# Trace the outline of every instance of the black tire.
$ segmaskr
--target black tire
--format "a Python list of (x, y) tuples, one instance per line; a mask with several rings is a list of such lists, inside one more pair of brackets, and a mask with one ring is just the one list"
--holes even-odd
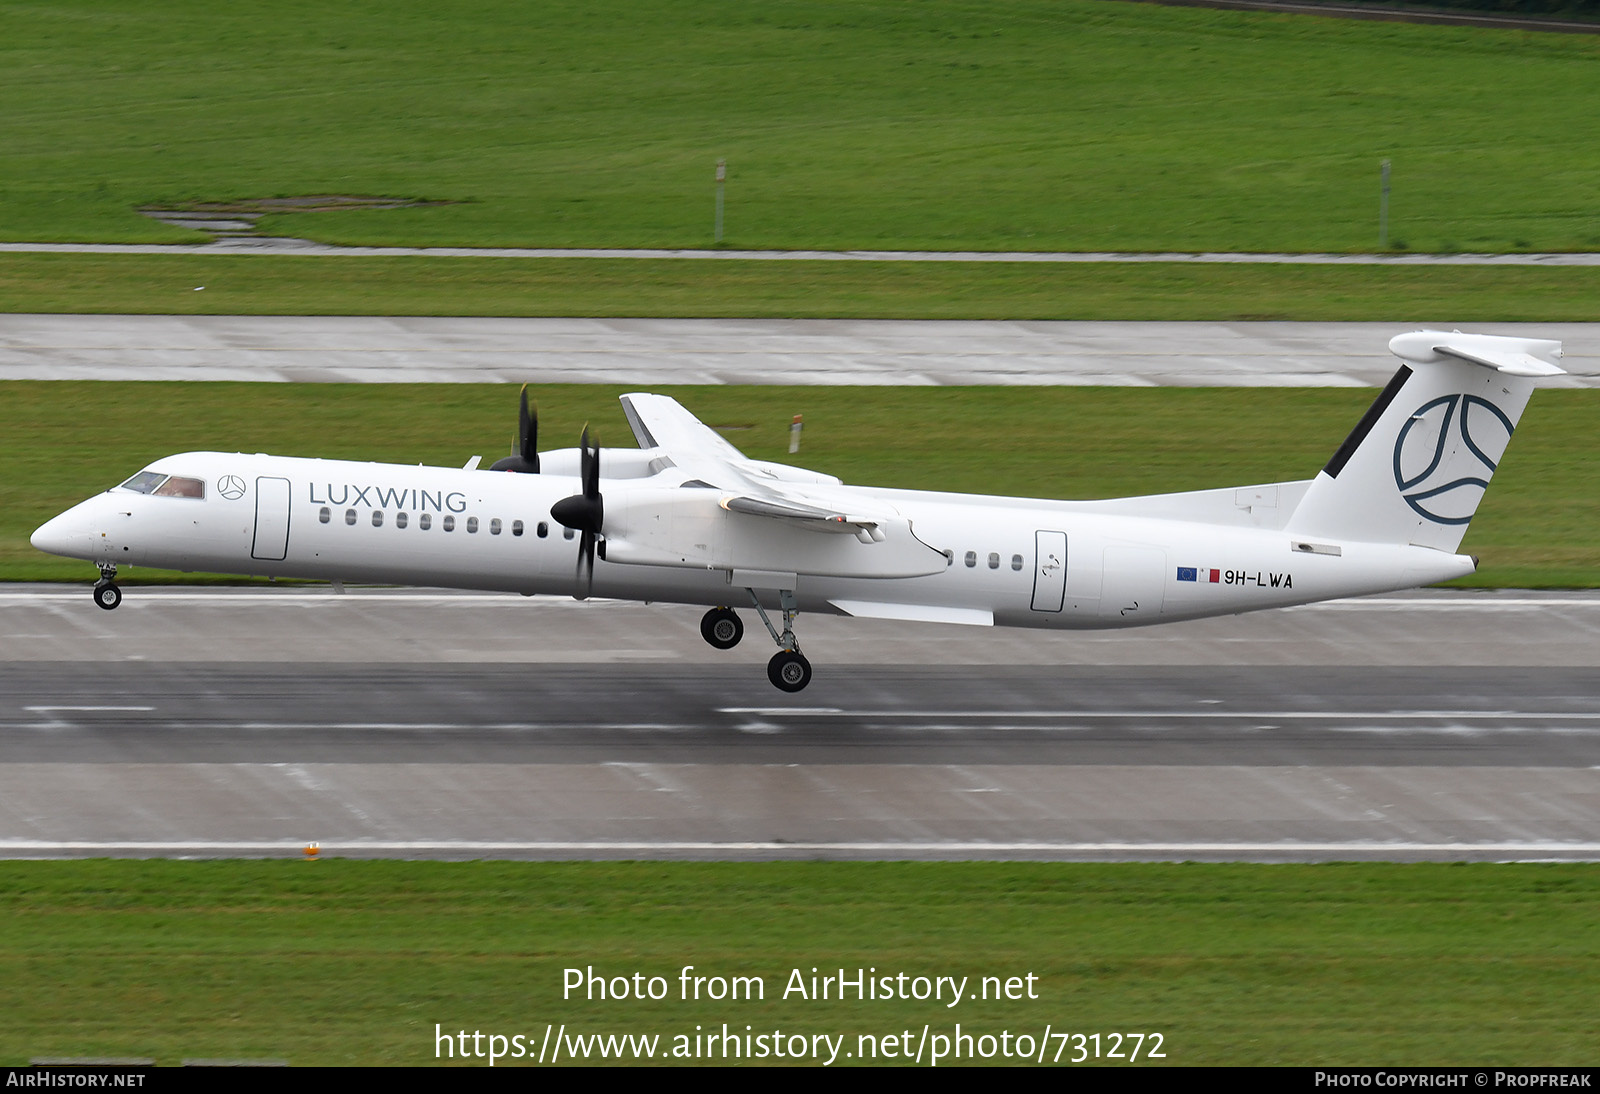
[(109, 582), (96, 584), (93, 591), (95, 603), (104, 610), (113, 610), (120, 605), (122, 598), (122, 592), (118, 586)]
[(700, 625), (701, 633), (706, 642), (716, 649), (725, 650), (730, 649), (738, 645), (744, 635), (744, 626), (738, 615), (731, 609), (724, 607), (710, 609), (703, 617)]
[(797, 651), (785, 651), (778, 652), (769, 662), (768, 669), (769, 679), (774, 686), (785, 692), (794, 693), (803, 690), (810, 682), (812, 675), (812, 669), (807, 659)]

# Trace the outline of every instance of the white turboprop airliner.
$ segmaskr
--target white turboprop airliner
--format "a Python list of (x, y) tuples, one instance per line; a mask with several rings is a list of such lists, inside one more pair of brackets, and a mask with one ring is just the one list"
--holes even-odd
[(542, 593), (709, 605), (701, 633), (717, 649), (736, 646), (745, 629), (732, 605), (753, 607), (779, 648), (767, 671), (778, 689), (800, 691), (813, 675), (793, 631), (799, 610), (898, 620), (1052, 628), (1124, 627), (1228, 614), (1426, 585), (1470, 574), (1478, 560), (1455, 553), (1538, 378), (1561, 374), (1559, 341), (1423, 331), (1396, 336), (1389, 348), (1405, 362), (1321, 472), (1311, 480), (1099, 501), (1060, 501), (846, 486), (831, 476), (747, 458), (670, 397), (634, 393), (620, 398), (639, 450), (571, 449), (540, 454), (523, 392), (520, 453), (479, 471), (476, 458), (460, 469), (204, 452), (170, 456), (47, 522), (31, 536), (34, 547), (97, 564), (96, 603), (107, 610), (120, 604), (117, 566)]

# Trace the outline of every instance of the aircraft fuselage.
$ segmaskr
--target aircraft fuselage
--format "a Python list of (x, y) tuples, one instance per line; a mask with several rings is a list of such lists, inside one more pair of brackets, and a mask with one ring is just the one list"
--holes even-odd
[[(811, 485), (807, 492), (848, 509), (856, 502), (892, 507), (908, 524), (910, 538), (855, 546), (851, 536), (839, 540), (867, 561), (898, 551), (921, 573), (904, 577), (752, 574), (735, 562), (665, 565), (596, 560), (592, 596), (703, 605), (749, 606), (750, 588), (770, 607), (786, 583), (800, 611), (1027, 627), (1074, 628), (1124, 627), (1248, 611), (1434, 583), (1472, 572), (1472, 558), (1423, 547), (1355, 542), (1303, 542), (1271, 523), (1234, 525), (1097, 512), (1098, 503)], [(118, 487), (91, 498), (48, 522), (32, 538), (40, 549), (105, 565), (543, 594), (572, 594), (578, 543), (551, 515), (552, 505), (581, 490), (577, 475), (497, 473), (477, 470), (206, 452), (165, 457), (147, 470), (201, 480), (204, 496), (161, 496)], [(604, 480), (608, 527), (626, 513), (630, 491), (662, 491), (646, 476)], [(783, 528), (783, 536), (831, 539), (811, 530)], [(716, 534), (679, 527), (686, 542)]]

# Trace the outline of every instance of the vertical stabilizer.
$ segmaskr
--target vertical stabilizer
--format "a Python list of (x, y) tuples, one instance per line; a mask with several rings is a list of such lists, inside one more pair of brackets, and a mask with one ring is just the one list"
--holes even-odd
[(1309, 488), (1286, 527), (1294, 536), (1426, 546), (1455, 553), (1503, 454), (1538, 377), (1562, 374), (1559, 341), (1422, 331), (1392, 338), (1389, 349), (1405, 362)]

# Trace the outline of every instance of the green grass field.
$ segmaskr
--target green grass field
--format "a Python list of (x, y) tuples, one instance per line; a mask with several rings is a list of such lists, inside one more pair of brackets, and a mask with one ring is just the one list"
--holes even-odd
[(0, 100), (6, 104), (5, 148), (0, 160), (0, 240), (176, 240), (192, 237), (138, 215), (138, 206), (318, 194), (385, 195), (449, 203), (412, 209), (280, 215), (263, 226), (274, 232), (347, 243), (710, 246), (715, 160), (728, 160), (726, 240), (731, 246), (1146, 250), (1367, 250), (1377, 248), (1378, 161), (1392, 160), (1391, 242), (1415, 251), (1592, 249), (1600, 245), (1593, 181), (1600, 172), (1600, 39), (1588, 36), (1365, 22), (1077, 0), (874, 2), (870, 0), (698, 0), (648, 6), (605, 0), (575, 7), (478, 0), (437, 8), (361, 1), (275, 4), (270, 20), (253, 8), (183, 0), (80, 0), (46, 5), (0, 2)]
[(1363, 320), (1449, 327), (1485, 321), (1600, 321), (1600, 267), (1383, 267), (1238, 265), (830, 262), (667, 260), (44, 254), (0, 254), (0, 312), (202, 314), (911, 318), (934, 319)]
[[(1090, 498), (1208, 488), (1314, 476), (1376, 395), (1361, 389), (920, 388), (732, 387), (664, 388), (753, 457), (787, 462), (787, 427), (795, 412), (807, 421), (800, 463), (859, 484), (1043, 497)], [(511, 450), (517, 391), (508, 385), (437, 385), (9, 382), (0, 386), (9, 424), (0, 441), (0, 580), (75, 580), (93, 576), (89, 564), (42, 555), (26, 541), (33, 528), (72, 503), (121, 481), (154, 458), (180, 451), (213, 449), (460, 466), (474, 453), (494, 458)], [(1483, 568), (1466, 583), (1491, 586), (1562, 587), (1600, 585), (1600, 551), (1592, 533), (1600, 519), (1600, 465), (1590, 457), (1600, 391), (1566, 389), (1537, 392), (1462, 548), (1483, 557)], [(555, 385), (537, 388), (543, 448), (569, 446), (588, 421), (607, 445), (633, 445), (611, 385)], [(127, 580), (167, 581), (179, 575), (132, 569)]]
[[(1592, 990), (1600, 975), (1600, 871), (1585, 865), (1347, 865), (795, 864), (299, 862), (106, 862), (0, 863), (0, 973), (6, 985), (0, 1063), (18, 1064), (35, 1055), (280, 1058), (299, 1064), (434, 1064), (435, 1027), (542, 1038), (546, 1022), (576, 1033), (694, 1034), (695, 1028), (845, 1034), (850, 1052), (862, 1033), (971, 1032), (1162, 1031), (1167, 1064), (1595, 1065), (1600, 1053)], [(792, 968), (972, 977), (1036, 975), (1036, 999), (960, 1003), (782, 998)], [(660, 1002), (562, 999), (563, 969), (592, 967), (605, 976), (662, 975), (672, 992)], [(677, 976), (685, 964), (706, 976), (761, 976), (761, 1001), (682, 1001)]]

